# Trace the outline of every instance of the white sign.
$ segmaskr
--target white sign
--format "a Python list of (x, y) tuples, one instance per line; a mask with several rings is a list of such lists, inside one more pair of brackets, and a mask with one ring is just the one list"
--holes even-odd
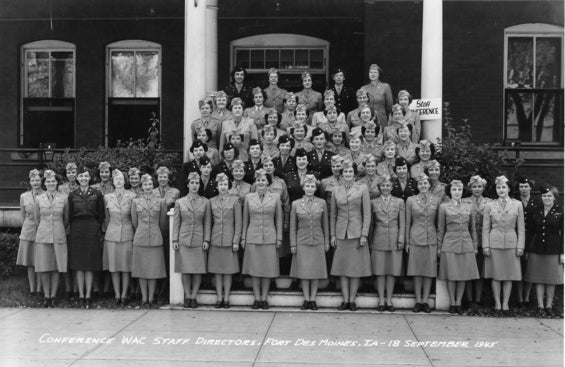
[(413, 111), (418, 111), (420, 116), (420, 120), (435, 120), (442, 119), (442, 98), (427, 98), (425, 99), (414, 99), (408, 108)]

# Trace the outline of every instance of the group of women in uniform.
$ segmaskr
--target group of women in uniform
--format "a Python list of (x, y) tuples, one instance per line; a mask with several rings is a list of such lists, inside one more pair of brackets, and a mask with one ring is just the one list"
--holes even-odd
[[(157, 189), (151, 176), (131, 167), (128, 172), (129, 190), (124, 190), (125, 175), (104, 162), (99, 167), (101, 184), (89, 187), (91, 175), (86, 168), (77, 171), (77, 183), (68, 182), (68, 194), (58, 192), (56, 175), (51, 171), (44, 172), (44, 193), (38, 171), (30, 172), (31, 191), (22, 195), (22, 219), (21, 255), (33, 259), (21, 265), (36, 266), (29, 276), (32, 292), (35, 272), (41, 273), (44, 294), (48, 303), (57, 287), (57, 272), (73, 269), (81, 298), (88, 306), (94, 271), (110, 270), (117, 303), (126, 302), (131, 277), (138, 278), (144, 304), (152, 304), (157, 280), (167, 276), (166, 211), (174, 207), (172, 243), (175, 254), (174, 271), (182, 274), (186, 308), (195, 308), (203, 274), (213, 273), (217, 297), (216, 307), (229, 308), (233, 276), (239, 273), (250, 276), (254, 295), (253, 309), (269, 309), (268, 295), (272, 279), (280, 276), (286, 259), (290, 259), (290, 276), (299, 279), (304, 296), (303, 309), (317, 310), (316, 297), (321, 280), (336, 276), (343, 300), (338, 309), (357, 310), (356, 298), (362, 277), (375, 276), (379, 311), (395, 311), (392, 299), (396, 278), (406, 275), (413, 278), (416, 301), (413, 312), (430, 312), (429, 297), (434, 277), (446, 280), (453, 314), (459, 312), (466, 288), (469, 299), (480, 303), (482, 278), (491, 278), (496, 310), (507, 311), (512, 282), (524, 280), (536, 284), (538, 306), (551, 315), (555, 285), (563, 282), (563, 210), (556, 202), (556, 190), (550, 186), (541, 188), (543, 205), (531, 204), (531, 198), (511, 199), (508, 179), (500, 175), (494, 183), (498, 197), (494, 201), (482, 196), (488, 183), (478, 175), (465, 182), (453, 180), (447, 184), (440, 182), (441, 166), (434, 158), (435, 144), (421, 139), (418, 113), (410, 110), (411, 95), (406, 91), (399, 92), (397, 104), (393, 106), (390, 86), (380, 81), (382, 70), (376, 65), (370, 65), (369, 84), (356, 91), (357, 107), (352, 106), (350, 89), (344, 85), (345, 73), (339, 69), (333, 74), (334, 86), (322, 94), (312, 90), (312, 75), (303, 73), (303, 90), (295, 94), (278, 87), (278, 71), (269, 70), (269, 88), (249, 88), (245, 83), (246, 70), (237, 67), (232, 73), (233, 83), (223, 91), (215, 92), (200, 102), (201, 117), (192, 123), (194, 141), (175, 190), (170, 185), (172, 172), (164, 166), (156, 171)], [(94, 240), (96, 232), (104, 233), (104, 247)], [(520, 259), (526, 253), (529, 258), (522, 266)]]

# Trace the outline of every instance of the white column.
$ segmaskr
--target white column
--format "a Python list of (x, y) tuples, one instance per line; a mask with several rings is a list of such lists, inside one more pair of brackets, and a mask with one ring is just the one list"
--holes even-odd
[(217, 77), (218, 73), (217, 69), (218, 61), (218, 26), (217, 22), (218, 4), (218, 0), (206, 0), (206, 18), (205, 16), (206, 25), (206, 91), (213, 91), (217, 90)]
[[(421, 98), (442, 98), (442, 65), (443, 57), (442, 0), (423, 0), (423, 7), (422, 51), (421, 88)], [(442, 121), (441, 118), (437, 120), (427, 120), (422, 122), (422, 126), (423, 138), (433, 141), (442, 137)]]
[[(206, 0), (185, 0), (185, 9), (184, 84), (183, 151), (183, 160), (185, 160), (190, 147), (192, 145), (191, 122), (199, 116), (198, 101), (205, 96), (206, 90)], [(182, 284), (181, 274), (174, 272), (174, 265), (176, 252), (172, 248), (172, 244), (169, 242), (170, 250), (170, 304), (182, 304), (184, 300), (184, 294)], [(170, 230), (170, 238), (172, 241), (172, 216), (169, 212)]]

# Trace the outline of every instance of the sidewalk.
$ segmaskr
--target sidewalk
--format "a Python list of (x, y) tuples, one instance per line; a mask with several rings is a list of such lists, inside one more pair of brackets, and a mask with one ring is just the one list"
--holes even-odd
[(480, 318), (436, 314), (426, 315), (407, 313), (384, 314), (344, 312), (298, 312), (281, 309), (252, 312), (241, 309), (222, 311), (200, 308), (196, 310), (126, 310), (0, 309), (0, 366), (105, 366), (214, 366), (277, 366), (522, 366), (563, 366), (563, 319), (540, 319)]

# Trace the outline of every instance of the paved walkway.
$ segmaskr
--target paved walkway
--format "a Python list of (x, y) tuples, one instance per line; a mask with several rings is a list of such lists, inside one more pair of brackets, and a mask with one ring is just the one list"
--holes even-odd
[(438, 314), (424, 315), (408, 313), (382, 314), (366, 313), (264, 311), (252, 312), (241, 310), (218, 311), (209, 309), (185, 310), (125, 310), (0, 309), (0, 366), (102, 366), (207, 366), (220, 367), (267, 366), (271, 367), (300, 366), (563, 366), (563, 320), (545, 319), (478, 318)]

